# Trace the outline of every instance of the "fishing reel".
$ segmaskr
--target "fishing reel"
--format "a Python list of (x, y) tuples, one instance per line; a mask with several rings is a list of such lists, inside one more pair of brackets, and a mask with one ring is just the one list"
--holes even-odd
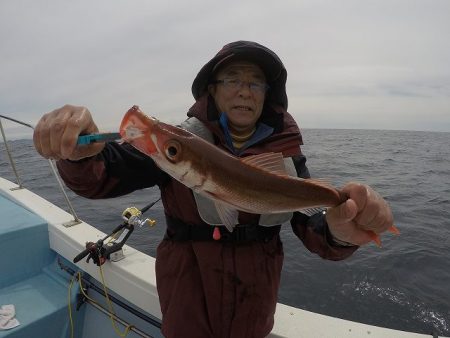
[(123, 223), (118, 226), (109, 234), (96, 242), (86, 242), (86, 248), (73, 259), (74, 264), (78, 262), (82, 259), (87, 256), (87, 264), (92, 259), (95, 264), (99, 266), (105, 263), (107, 259), (114, 261), (118, 261), (124, 258), (123, 250), (122, 247), (128, 239), (136, 226), (141, 227), (145, 225), (152, 227), (156, 224), (156, 221), (148, 218), (144, 218), (142, 214), (159, 201), (159, 199), (140, 210), (135, 207), (130, 207), (125, 209), (122, 214)]

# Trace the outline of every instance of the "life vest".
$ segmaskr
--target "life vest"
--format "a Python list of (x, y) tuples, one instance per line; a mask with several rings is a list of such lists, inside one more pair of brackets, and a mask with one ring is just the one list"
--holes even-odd
[[(199, 214), (203, 221), (212, 226), (224, 226), (216, 210), (216, 207), (213, 200), (193, 191), (193, 193)], [(181, 123), (180, 127), (193, 133), (208, 142), (214, 144), (214, 140), (213, 135), (203, 122), (193, 116)], [(291, 211), (286, 213), (266, 214), (260, 214), (259, 225), (264, 226), (275, 226), (291, 220), (293, 214)], [(285, 168), (288, 175), (297, 177), (297, 174), (294, 163), (291, 157), (288, 157), (284, 159)]]

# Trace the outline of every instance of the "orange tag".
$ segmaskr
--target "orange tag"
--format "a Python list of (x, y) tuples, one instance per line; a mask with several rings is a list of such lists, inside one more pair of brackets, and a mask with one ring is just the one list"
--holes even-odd
[(221, 235), (220, 231), (218, 227), (215, 227), (213, 233), (213, 239), (216, 240), (220, 240), (221, 236)]

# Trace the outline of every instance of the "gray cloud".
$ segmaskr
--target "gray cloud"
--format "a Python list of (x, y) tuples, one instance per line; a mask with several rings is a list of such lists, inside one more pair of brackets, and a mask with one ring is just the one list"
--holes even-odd
[[(450, 130), (450, 46), (446, 41), (450, 32), (450, 1), (381, 0), (377, 1), (284, 1), (280, 3), (261, 1), (214, 3), (207, 1), (91, 1), (83, 0), (74, 2), (51, 0), (41, 1), (7, 0), (0, 2), (0, 112), (12, 114), (35, 124), (43, 113), (67, 103), (85, 105), (92, 111), (101, 129), (116, 129), (123, 114), (132, 104), (139, 104), (148, 113), (170, 122), (180, 121), (193, 101), (190, 91), (191, 82), (200, 68), (225, 43), (240, 39), (254, 40), (269, 46), (279, 54), (288, 69), (288, 90), (291, 111), (303, 127), (369, 128), (374, 125), (382, 129), (413, 129)], [(435, 124), (430, 123), (430, 115), (441, 120)]]

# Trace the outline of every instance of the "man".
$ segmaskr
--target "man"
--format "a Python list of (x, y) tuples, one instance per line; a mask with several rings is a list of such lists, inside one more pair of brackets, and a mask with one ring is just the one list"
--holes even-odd
[[(392, 212), (383, 198), (368, 186), (350, 182), (342, 190), (350, 199), (325, 213), (321, 210), (308, 210), (292, 214), (260, 215), (239, 212), (239, 224), (230, 235), (224, 227), (212, 227), (210, 220), (216, 216), (216, 210), (186, 187), (160, 170), (150, 158), (140, 153), (128, 144), (103, 143), (80, 147), (75, 146), (78, 135), (99, 132), (88, 110), (82, 107), (65, 106), (43, 116), (35, 129), (34, 140), (36, 148), (44, 157), (58, 159), (59, 172), (67, 185), (78, 194), (90, 198), (103, 198), (121, 195), (143, 188), (156, 185), (160, 188), (167, 221), (167, 233), (157, 251), (156, 264), (157, 284), (163, 316), (162, 333), (168, 337), (263, 337), (269, 334), (272, 328), (283, 259), (282, 245), (279, 237), (280, 223), (290, 220), (294, 232), (309, 250), (327, 259), (338, 260), (349, 256), (361, 245), (368, 243), (371, 239), (366, 230), (382, 233), (393, 224)], [(269, 152), (282, 152), (289, 173), (305, 178), (310, 176), (300, 149), (302, 142), (300, 131), (287, 110), (287, 98), (285, 87), (287, 72), (277, 55), (267, 48), (254, 42), (238, 41), (227, 45), (201, 69), (193, 83), (192, 90), (196, 102), (188, 112), (189, 118), (183, 126), (228, 152), (240, 157)]]

